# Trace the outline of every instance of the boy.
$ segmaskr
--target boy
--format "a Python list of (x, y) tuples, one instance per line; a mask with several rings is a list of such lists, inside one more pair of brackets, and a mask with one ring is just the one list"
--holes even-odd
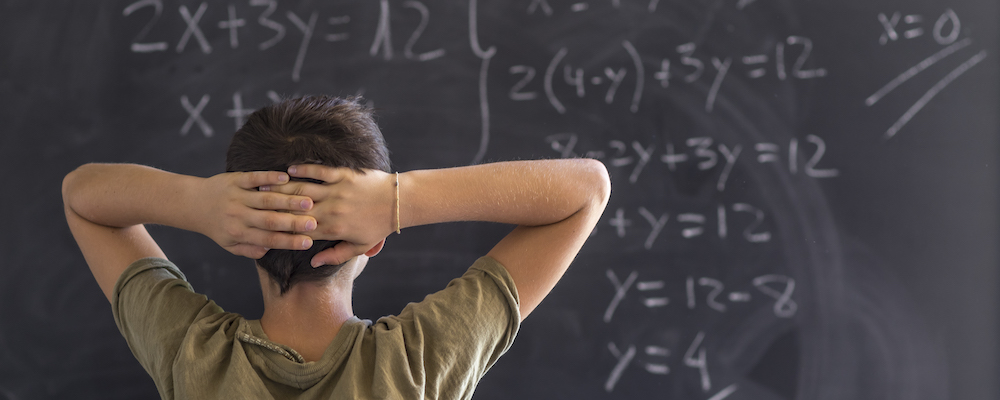
[[(138, 165), (87, 164), (68, 174), (62, 185), (67, 221), (97, 281), (110, 301), (118, 328), (164, 398), (470, 398), (479, 379), (511, 345), (521, 321), (541, 302), (565, 271), (597, 223), (611, 193), (606, 168), (595, 160), (549, 160), (513, 162), (390, 174), (386, 146), (369, 110), (353, 99), (307, 97), (282, 102), (256, 111), (234, 136), (227, 158), (227, 173), (205, 178), (179, 175)], [(446, 288), (373, 323), (353, 316), (352, 282), (381, 249), (387, 236), (408, 227), (452, 221), (493, 221), (518, 226)], [(232, 253), (256, 259), (265, 309), (260, 321), (227, 312), (193, 290), (177, 267), (169, 261), (144, 228), (145, 223), (163, 224), (204, 234)]]

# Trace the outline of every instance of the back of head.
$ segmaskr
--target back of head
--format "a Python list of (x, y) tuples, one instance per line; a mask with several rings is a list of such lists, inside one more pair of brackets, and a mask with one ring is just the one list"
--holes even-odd
[[(311, 163), (334, 167), (346, 167), (358, 171), (366, 169), (390, 170), (388, 152), (381, 133), (373, 118), (373, 110), (361, 104), (357, 98), (341, 98), (325, 96), (308, 96), (282, 101), (262, 108), (251, 114), (242, 128), (235, 133), (227, 153), (226, 172), (265, 171), (286, 171), (290, 165)], [(279, 285), (283, 294), (295, 283), (305, 281), (322, 281), (336, 273), (342, 265), (312, 268), (309, 261), (315, 254), (333, 246), (336, 242), (316, 240), (308, 251), (270, 249), (258, 263)]]

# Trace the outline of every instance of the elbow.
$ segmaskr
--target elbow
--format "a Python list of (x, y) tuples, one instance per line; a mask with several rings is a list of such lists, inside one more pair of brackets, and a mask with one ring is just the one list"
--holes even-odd
[(79, 168), (78, 168), (68, 173), (63, 179), (62, 182), (61, 191), (63, 203), (65, 208), (69, 209), (70, 207), (72, 197), (75, 187), (75, 183), (79, 174)]
[(606, 206), (610, 198), (611, 192), (611, 182), (609, 173), (606, 167), (602, 162), (595, 159), (583, 159), (588, 183), (590, 187), (589, 191), (591, 195), (589, 201), (592, 206), (602, 211)]
[(87, 169), (89, 168), (90, 164), (85, 164), (68, 173), (62, 180), (61, 192), (64, 206), (67, 210), (72, 210), (75, 202), (74, 200), (78, 197), (80, 189), (80, 182)]

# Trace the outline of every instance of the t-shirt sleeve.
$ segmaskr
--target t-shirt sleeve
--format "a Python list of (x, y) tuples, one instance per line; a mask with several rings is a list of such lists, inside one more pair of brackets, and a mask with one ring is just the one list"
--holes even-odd
[(463, 276), (450, 282), (446, 288), (428, 296), (421, 302), (408, 304), (398, 316), (381, 318), (375, 327), (386, 329), (386, 337), (401, 334), (404, 345), (405, 360), (395, 360), (393, 368), (401, 367), (407, 369), (404, 373), (418, 384), (422, 380), (427, 398), (468, 398), (483, 375), (513, 343), (520, 324), (520, 319), (517, 290), (510, 275), (500, 263), (489, 257), (482, 257), (473, 264)]
[(112, 305), (115, 322), (136, 358), (153, 379), (163, 398), (171, 397), (172, 366), (182, 341), (193, 322), (212, 314), (221, 313), (222, 309), (202, 295), (195, 293), (183, 274), (168, 260), (157, 258), (145, 258), (135, 262), (122, 273), (115, 285), (112, 298)]

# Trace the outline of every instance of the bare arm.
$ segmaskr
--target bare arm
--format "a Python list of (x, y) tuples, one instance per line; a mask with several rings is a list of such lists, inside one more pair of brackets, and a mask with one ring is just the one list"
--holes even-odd
[[(518, 225), (487, 254), (505, 266), (513, 278), (521, 300), (520, 311), (524, 318), (542, 301), (566, 270), (599, 220), (610, 195), (610, 184), (606, 168), (596, 160), (574, 159), (508, 162), (446, 169), (413, 171), (400, 174), (400, 228), (452, 221), (488, 221)], [(370, 249), (396, 229), (394, 176), (376, 171), (358, 174), (345, 170), (314, 166), (296, 166), (289, 174), (326, 181), (329, 185), (289, 184), (283, 190), (312, 197), (317, 205), (311, 213), (319, 222), (319, 229), (309, 234), (316, 239), (345, 240), (338, 248), (318, 255), (314, 263), (339, 263)]]
[(520, 313), (524, 318), (540, 303), (562, 276), (598, 222), (610, 195), (610, 184), (604, 166), (597, 161), (580, 159), (501, 163), (434, 171), (415, 171), (401, 181), (401, 195), (406, 212), (400, 214), (404, 227), (445, 221), (466, 220), (501, 222), (518, 226), (487, 253), (505, 266), (515, 282), (520, 298)]
[(311, 200), (303, 197), (257, 192), (255, 188), (262, 185), (278, 185), (288, 181), (288, 176), (280, 172), (262, 172), (223, 174), (208, 178), (180, 175), (144, 166), (125, 164), (87, 164), (68, 174), (64, 179), (62, 189), (67, 222), (96, 280), (110, 301), (113, 286), (122, 272), (134, 261), (146, 257), (166, 257), (142, 224), (151, 223), (171, 226), (204, 234), (234, 254), (260, 258), (268, 248), (309, 248), (312, 239), (304, 235), (287, 234), (280, 231), (305, 232), (316, 225), (311, 217), (274, 212), (268, 210), (308, 210), (312, 205)]

